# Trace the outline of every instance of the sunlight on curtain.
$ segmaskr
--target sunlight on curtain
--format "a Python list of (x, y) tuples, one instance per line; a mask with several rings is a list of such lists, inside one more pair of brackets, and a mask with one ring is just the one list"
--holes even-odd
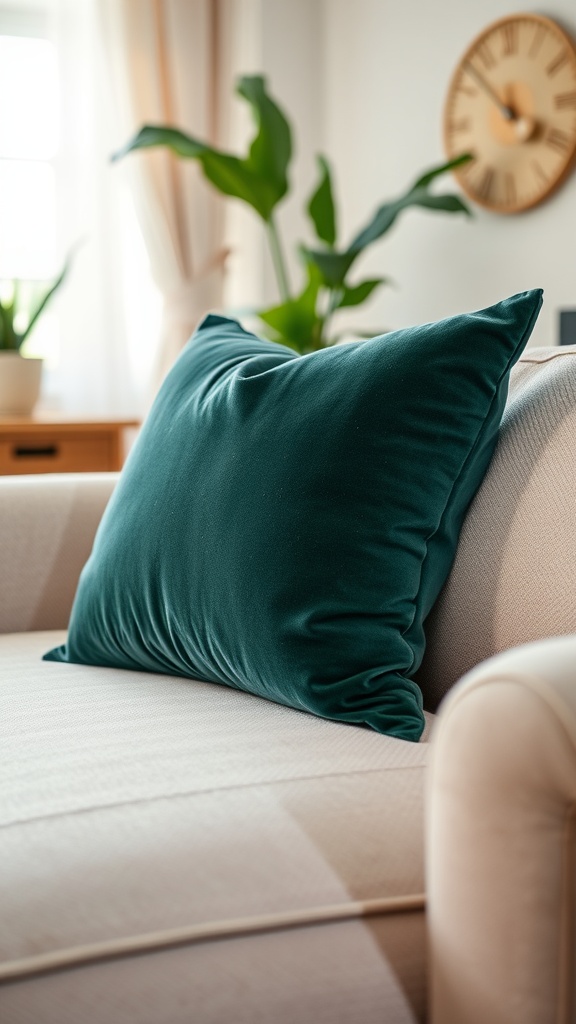
[[(109, 160), (115, 144), (114, 129), (117, 101), (109, 79), (107, 57), (103, 47), (97, 0), (54, 0), (63, 85), (63, 124), (70, 129), (63, 148), (60, 216), (70, 245), (82, 241), (69, 291), (74, 284), (75, 300), (63, 308), (63, 339), (59, 386), (67, 406), (77, 408), (97, 407), (109, 414), (143, 412), (147, 405), (151, 367), (159, 336), (160, 301), (143, 248), (141, 233), (132, 211), (132, 201), (128, 185)], [(133, 342), (138, 334), (139, 346)]]
[(32, 303), (40, 281), (44, 284), (58, 273), (68, 252), (76, 248), (70, 277), (27, 341), (28, 354), (44, 355), (47, 361), (42, 406), (86, 415), (139, 413), (146, 408), (160, 330), (161, 299), (152, 277), (128, 184), (110, 163), (115, 103), (101, 46), (96, 0), (20, 0), (17, 8), (0, 0), (0, 287), (5, 293), (14, 277), (21, 279), (20, 294)]
[[(221, 18), (221, 0), (99, 0), (109, 60), (109, 71), (118, 100), (116, 114), (118, 147), (124, 144), (143, 123), (173, 124), (198, 137), (218, 141), (224, 133), (222, 122), (222, 106), (228, 106), (228, 63), (225, 58), (230, 20)], [(163, 295), (162, 337), (156, 371), (157, 384), (169, 368), (200, 319), (208, 310), (222, 307), (225, 254), (225, 203), (203, 180), (198, 168), (189, 161), (177, 160), (163, 149), (127, 157), (120, 168), (130, 182), (155, 279)]]
[[(60, 146), (59, 83), (56, 48), (48, 39), (0, 33), (0, 293), (4, 301), (12, 301), (17, 288), (21, 312), (16, 319), (16, 328), (25, 329), (39, 290), (38, 282), (49, 280), (57, 271), (56, 169), (53, 162)], [(52, 367), (57, 363), (59, 344), (58, 318), (47, 311), (25, 347), (27, 354), (43, 355)], [(14, 279), (20, 279), (21, 284), (13, 284)]]

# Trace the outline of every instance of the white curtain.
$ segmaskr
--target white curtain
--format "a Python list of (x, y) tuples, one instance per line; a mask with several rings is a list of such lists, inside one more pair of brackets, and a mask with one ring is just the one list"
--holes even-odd
[[(169, 124), (223, 147), (228, 130), (223, 118), (230, 98), (230, 13), (226, 0), (100, 0), (101, 23), (116, 101), (116, 134), (119, 148), (145, 123)], [(195, 162), (178, 159), (163, 149), (128, 155), (117, 168), (129, 176), (138, 217), (155, 281), (163, 296), (163, 321), (154, 381), (157, 386), (205, 312), (221, 305), (225, 257), (225, 208), (223, 199), (204, 181)]]

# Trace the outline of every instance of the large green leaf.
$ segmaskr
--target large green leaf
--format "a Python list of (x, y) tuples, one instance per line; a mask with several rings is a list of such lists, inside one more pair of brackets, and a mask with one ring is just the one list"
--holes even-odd
[(316, 265), (321, 275), (323, 284), (328, 288), (341, 287), (348, 271), (359, 253), (352, 251), (339, 252), (326, 250), (315, 250), (304, 247), (303, 252), (308, 260)]
[(417, 179), (412, 188), (415, 189), (423, 187), (426, 188), (436, 178), (446, 173), (454, 170), (469, 163), (473, 159), (473, 155), (469, 153), (465, 153), (453, 159), (440, 165), (437, 165), (430, 169)]
[(382, 205), (365, 228), (354, 238), (349, 247), (350, 251), (359, 252), (378, 239), (389, 230), (400, 213), (409, 207), (416, 206), (453, 213), (460, 212), (470, 215), (470, 211), (464, 202), (456, 195), (434, 196), (429, 192), (429, 185), (439, 176), (471, 159), (469, 155), (463, 155), (450, 162), (431, 168), (414, 183), (406, 193), (393, 202)]
[(354, 306), (362, 304), (380, 285), (390, 282), (388, 278), (376, 278), (365, 280), (353, 286), (344, 286), (340, 297), (335, 308), (341, 308)]
[(354, 239), (349, 247), (349, 251), (358, 254), (368, 246), (379, 239), (390, 229), (401, 212), (411, 207), (419, 207), (453, 213), (461, 212), (470, 215), (469, 209), (457, 195), (433, 196), (424, 188), (414, 188), (404, 196), (394, 202), (386, 204), (379, 208), (369, 223)]
[(319, 155), (317, 159), (320, 175), (320, 180), (309, 202), (307, 209), (312, 220), (319, 239), (327, 243), (330, 247), (334, 246), (336, 239), (336, 216), (333, 195), (330, 166), (325, 156)]
[(471, 217), (471, 212), (465, 203), (456, 195), (451, 194), (443, 195), (431, 195), (427, 193), (420, 195), (418, 190), (413, 193), (413, 199), (410, 205), (420, 206), (420, 207), (453, 213), (463, 213)]
[(308, 250), (307, 255), (319, 268), (327, 287), (343, 287), (346, 276), (354, 261), (366, 247), (379, 239), (390, 229), (401, 212), (411, 207), (418, 207), (450, 213), (464, 213), (470, 215), (468, 207), (458, 196), (453, 194), (438, 196), (431, 194), (428, 187), (434, 179), (447, 172), (468, 162), (472, 157), (466, 153), (452, 161), (433, 167), (423, 175), (398, 199), (380, 206), (366, 226), (356, 235), (346, 250), (342, 252), (314, 250)]
[(257, 128), (257, 133), (250, 146), (247, 163), (262, 180), (268, 182), (276, 191), (279, 198), (286, 194), (288, 187), (287, 171), (292, 153), (291, 131), (290, 126), (285, 116), (278, 106), (266, 92), (265, 79), (261, 76), (244, 76), (239, 79), (236, 91), (251, 105)]
[(317, 301), (321, 280), (318, 269), (313, 264), (307, 263), (308, 278), (306, 285), (300, 295), (273, 307), (258, 312), (259, 318), (274, 331), (274, 340), (285, 343), (300, 353), (309, 352), (320, 346), (324, 319), (317, 314)]
[(207, 179), (222, 193), (242, 200), (250, 205), (267, 222), (275, 207), (288, 191), (287, 173), (292, 151), (290, 125), (282, 112), (266, 92), (265, 81), (261, 76), (244, 76), (238, 83), (237, 92), (250, 103), (257, 128), (247, 156), (243, 158), (224, 152), (171, 126), (146, 125), (120, 150), (111, 157), (116, 160), (135, 150), (161, 146), (169, 149), (180, 157), (198, 160)]
[(65, 261), (63, 269), (39, 300), (38, 304), (32, 313), (27, 327), (20, 337), (20, 344), (22, 344), (28, 336), (43, 311), (50, 300), (63, 283), (69, 271), (72, 260), (72, 254)]

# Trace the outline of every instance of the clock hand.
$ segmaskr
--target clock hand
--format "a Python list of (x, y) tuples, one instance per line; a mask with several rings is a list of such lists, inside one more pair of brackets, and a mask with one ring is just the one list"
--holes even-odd
[(515, 120), (515, 115), (513, 110), (502, 102), (492, 87), (477, 70), (470, 61), (465, 61), (463, 65), (467, 71), (490, 97), (496, 105), (506, 120)]

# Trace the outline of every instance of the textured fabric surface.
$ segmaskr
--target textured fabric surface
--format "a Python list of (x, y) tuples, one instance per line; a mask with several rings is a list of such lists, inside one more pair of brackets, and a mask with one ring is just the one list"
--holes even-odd
[(66, 646), (48, 655), (55, 660), (167, 672), (222, 682), (328, 718), (366, 724), (377, 731), (417, 741), (424, 725), (420, 690), (410, 677), (421, 661), (424, 645), (423, 623), (449, 571), (463, 517), (490, 461), (507, 393), (509, 370), (526, 344), (542, 302), (540, 290), (519, 294), (486, 310), (297, 358), (294, 352), (246, 333), (235, 321), (208, 316), (165, 381), (129, 459), (99, 529), (91, 559), (82, 574)]
[(415, 1012), (403, 993), (397, 976), (419, 974), (418, 987), (421, 992), (423, 983), (424, 932), (422, 914), (415, 921), (400, 921), (403, 931), (400, 958), (389, 967), (388, 936), (383, 925), (373, 932), (360, 922), (255, 937), (245, 941), (222, 942), (119, 961), (0, 987), (0, 1013), (3, 1024), (114, 1024), (353, 1024), (410, 1024), (425, 1020), (424, 1012)]
[(1, 477), (0, 520), (0, 633), (66, 628), (80, 573), (90, 554), (96, 529), (117, 478), (117, 474), (48, 474), (44, 476)]
[(448, 696), (435, 731), (428, 782), (427, 845), (428, 926), (430, 935), (432, 992), (431, 1019), (446, 1024), (568, 1024), (574, 1020), (576, 888), (575, 884), (576, 798), (576, 634), (523, 646), (491, 659), (472, 671)]
[(499, 441), (491, 465), (464, 522), (453, 570), (426, 625), (427, 649), (418, 677), (427, 707), (433, 710), (452, 685), (475, 665), (494, 654), (523, 643), (576, 631), (576, 442), (576, 347), (529, 350), (512, 371), (509, 400), (503, 418)]
[[(227, 687), (187, 679), (40, 661), (41, 651), (63, 640), (62, 634), (37, 633), (1, 637), (0, 836), (3, 866), (0, 875), (0, 969), (21, 958), (192, 925), (301, 911), (314, 915), (321, 907), (393, 897), (412, 897), (423, 892), (423, 773), (428, 747), (377, 734), (369, 729), (326, 721)], [(418, 912), (300, 928), (191, 946), (0, 985), (0, 1019), (10, 1021), (181, 1021), (216, 1022), (265, 1020), (403, 1022), (424, 1016), (424, 916)]]

